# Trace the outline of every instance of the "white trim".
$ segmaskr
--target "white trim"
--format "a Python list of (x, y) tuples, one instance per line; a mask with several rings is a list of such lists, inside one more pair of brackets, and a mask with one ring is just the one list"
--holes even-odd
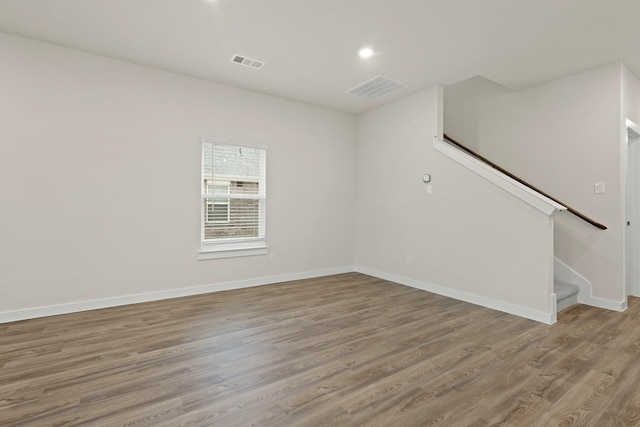
[(266, 255), (268, 252), (268, 247), (265, 238), (236, 238), (211, 240), (203, 241), (200, 249), (198, 252), (198, 259), (201, 260), (223, 258), (238, 257), (260, 255)]
[(232, 145), (250, 148), (255, 148), (259, 149), (268, 150), (266, 145), (250, 142), (243, 140), (237, 140), (233, 139), (216, 137), (202, 136), (200, 141), (202, 143), (206, 142), (207, 143), (227, 145)]
[(640, 137), (640, 126), (639, 126), (631, 120), (627, 118), (625, 121), (626, 129), (629, 130), (630, 130), (638, 136), (635, 137)]
[(278, 283), (353, 272), (353, 265), (333, 268), (286, 274), (213, 284), (182, 288), (116, 297), (62, 304), (58, 305), (31, 308), (4, 312), (0, 312), (0, 323), (4, 323), (28, 319), (99, 309), (146, 302), (203, 294), (215, 292), (267, 285)]
[(554, 279), (564, 283), (576, 285), (580, 288), (578, 295), (578, 303), (604, 309), (612, 310), (621, 312), (627, 310), (627, 303), (626, 299), (622, 301), (609, 300), (592, 296), (592, 286), (591, 282), (557, 258), (554, 258)]
[[(200, 221), (200, 248), (198, 252), (198, 260), (203, 260), (236, 257), (263, 255), (268, 253), (265, 239), (266, 225), (266, 162), (267, 148), (256, 144), (219, 138), (206, 137), (202, 136), (201, 141), (202, 152), (201, 165), (201, 187), (202, 191)], [(259, 164), (258, 172), (260, 176), (254, 181), (259, 183), (258, 194), (231, 193), (223, 195), (227, 202), (227, 221), (206, 221), (208, 212), (208, 199), (216, 199), (215, 188), (213, 193), (209, 193), (210, 188), (202, 188), (208, 177), (204, 175), (205, 155), (204, 150), (205, 144), (216, 145), (224, 145), (237, 148), (246, 147), (258, 150)], [(209, 239), (205, 239), (207, 224), (231, 224), (231, 211), (230, 200), (242, 200), (256, 200), (258, 204), (258, 236), (253, 238), (236, 237)], [(215, 173), (215, 164), (214, 157), (212, 157), (212, 167), (211, 183), (214, 187), (221, 180)], [(212, 148), (212, 156), (216, 149)], [(222, 179), (230, 176), (223, 175)]]
[[(407, 286), (478, 305), (537, 321), (548, 324), (556, 323), (555, 306), (556, 298), (555, 294), (551, 294), (550, 306), (555, 311), (547, 313), (453, 289), (361, 266), (344, 266), (334, 268), (294, 273), (212, 284), (116, 297), (25, 309), (12, 311), (0, 312), (0, 324), (15, 321), (119, 306), (208, 293), (266, 285), (296, 280), (300, 280), (353, 272), (358, 272)], [(579, 297), (579, 302), (590, 306), (617, 311), (624, 311), (627, 307), (626, 301), (620, 302), (585, 296), (581, 290)]]
[[(637, 222), (638, 214), (637, 209), (640, 202), (636, 197), (629, 198), (630, 191), (635, 191), (638, 184), (633, 182), (630, 178), (631, 173), (637, 176), (639, 164), (638, 165), (637, 154), (638, 146), (633, 151), (637, 159), (632, 159), (630, 155), (631, 146), (640, 136), (640, 127), (630, 119), (626, 117), (621, 152), (621, 178), (622, 186), (621, 191), (624, 196), (621, 200), (621, 206), (623, 230), (622, 236), (624, 253), (623, 258), (623, 284), (624, 294), (636, 296), (640, 292), (636, 289), (638, 280), (638, 268), (634, 263), (630, 263), (629, 260), (634, 258), (639, 251), (638, 245), (640, 238), (638, 235)], [(635, 168), (633, 172), (629, 167), (631, 159)], [(636, 226), (628, 227), (626, 222), (631, 220), (631, 225), (636, 224)]]
[(202, 260), (217, 259), (237, 257), (251, 256), (264, 255), (268, 254), (268, 246), (261, 246), (263, 247), (248, 248), (220, 249), (215, 250), (207, 249), (203, 249), (198, 252), (198, 260)]
[(502, 173), (483, 162), (443, 141), (435, 136), (433, 144), (435, 150), (443, 154), (506, 191), (549, 216), (553, 215), (559, 211), (567, 210), (566, 206), (556, 202), (524, 185)]
[(580, 294), (578, 294), (578, 302), (580, 303), (598, 308), (610, 310), (620, 312), (626, 311), (627, 307), (627, 301), (617, 301), (599, 298), (591, 296), (587, 297), (583, 297), (581, 302)]
[(433, 293), (455, 299), (467, 302), (522, 317), (547, 324), (552, 324), (556, 322), (556, 315), (555, 311), (548, 313), (509, 303), (441, 286), (431, 283), (405, 277), (361, 266), (356, 266), (355, 271), (361, 273)]

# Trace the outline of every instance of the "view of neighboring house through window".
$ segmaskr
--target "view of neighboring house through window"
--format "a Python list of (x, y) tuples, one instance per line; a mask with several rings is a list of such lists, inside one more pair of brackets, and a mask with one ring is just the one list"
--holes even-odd
[[(206, 204), (205, 221), (207, 223), (230, 223), (230, 199), (226, 198), (214, 197), (208, 199)], [(230, 191), (230, 182), (210, 181), (205, 184), (207, 189), (206, 193), (218, 196), (228, 195)]]
[[(265, 184), (266, 170), (266, 149), (234, 143), (221, 142), (210, 138), (203, 138), (202, 153), (202, 223), (201, 227), (202, 248), (200, 252), (235, 251), (259, 248), (265, 248), (265, 213), (266, 191)], [(245, 253), (250, 256), (255, 253)]]

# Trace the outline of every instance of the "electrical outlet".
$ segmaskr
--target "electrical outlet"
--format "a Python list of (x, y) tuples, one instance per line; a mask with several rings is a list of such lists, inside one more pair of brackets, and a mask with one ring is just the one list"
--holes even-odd
[(411, 264), (412, 262), (412, 255), (410, 254), (405, 254), (405, 263), (407, 264)]
[(275, 262), (276, 260), (276, 253), (274, 252), (269, 252), (269, 261), (271, 262)]

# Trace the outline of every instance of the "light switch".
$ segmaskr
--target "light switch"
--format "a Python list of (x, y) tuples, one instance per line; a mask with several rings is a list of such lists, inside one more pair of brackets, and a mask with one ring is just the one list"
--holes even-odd
[(604, 194), (605, 192), (605, 182), (595, 182), (594, 186), (594, 190), (595, 194)]

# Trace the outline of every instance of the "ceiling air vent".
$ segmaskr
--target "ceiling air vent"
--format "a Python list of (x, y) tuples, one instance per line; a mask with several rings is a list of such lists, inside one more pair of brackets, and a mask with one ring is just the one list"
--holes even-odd
[(383, 96), (393, 91), (406, 87), (406, 85), (382, 76), (377, 76), (347, 91), (346, 93), (372, 100)]
[(241, 55), (235, 55), (232, 57), (231, 62), (235, 63), (256, 69), (260, 69), (265, 63), (261, 61)]

